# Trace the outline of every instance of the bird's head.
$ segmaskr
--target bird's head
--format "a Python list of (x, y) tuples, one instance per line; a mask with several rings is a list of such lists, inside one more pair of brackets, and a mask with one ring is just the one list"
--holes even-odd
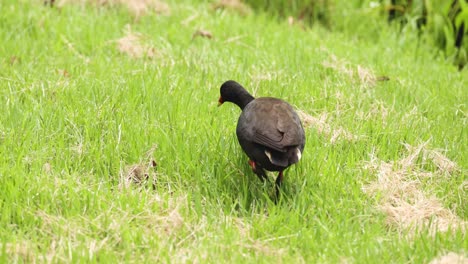
[(222, 105), (225, 102), (231, 102), (237, 105), (242, 109), (251, 101), (255, 98), (247, 92), (240, 84), (234, 81), (230, 80), (223, 83), (220, 88), (220, 96), (218, 102), (218, 106)]

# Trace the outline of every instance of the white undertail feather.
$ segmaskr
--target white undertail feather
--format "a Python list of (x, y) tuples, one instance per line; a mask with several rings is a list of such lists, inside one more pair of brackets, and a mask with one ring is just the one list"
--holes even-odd
[(272, 159), (271, 154), (268, 150), (265, 150), (265, 153), (268, 158), (269, 159), (271, 163), (273, 163)]
[(296, 148), (296, 153), (298, 162), (301, 158), (302, 154), (301, 155), (301, 150), (298, 148)]
[[(298, 162), (301, 158), (302, 156), (301, 150), (298, 148), (296, 148), (296, 154), (297, 160)], [(269, 150), (266, 150), (264, 151), (266, 156), (267, 156), (270, 161), (271, 162), (273, 163), (271, 154)]]

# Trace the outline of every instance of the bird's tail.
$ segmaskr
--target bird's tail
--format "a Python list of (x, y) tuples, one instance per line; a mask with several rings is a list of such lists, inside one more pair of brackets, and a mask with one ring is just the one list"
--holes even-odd
[(287, 153), (288, 158), (288, 162), (290, 165), (293, 164), (297, 163), (301, 158), (302, 154), (302, 152), (299, 147), (296, 147), (289, 149)]

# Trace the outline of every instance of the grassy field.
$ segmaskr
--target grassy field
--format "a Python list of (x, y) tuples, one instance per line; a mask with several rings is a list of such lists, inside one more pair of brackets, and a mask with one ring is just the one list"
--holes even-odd
[[(134, 8), (73, 4), (52, 8), (43, 6), (41, 1), (2, 0), (0, 7), (0, 262), (145, 262), (204, 263), (236, 262), (256, 263), (428, 263), (444, 256), (467, 262), (468, 242), (466, 237), (468, 214), (467, 148), (468, 70), (461, 72), (435, 55), (434, 51), (408, 35), (403, 38), (384, 26), (376, 32), (377, 25), (370, 26), (368, 35), (350, 32), (329, 32), (319, 27), (305, 31), (298, 25), (230, 8), (214, 10), (210, 3), (179, 2), (156, 6), (158, 13), (143, 15), (142, 10)], [(272, 200), (274, 184), (262, 184), (251, 171), (236, 139), (235, 130), (239, 109), (230, 103), (217, 108), (220, 84), (229, 79), (237, 80), (256, 96), (274, 96), (287, 100), (300, 111), (306, 130), (307, 142), (302, 161), (286, 171), (281, 200), (276, 206)]]

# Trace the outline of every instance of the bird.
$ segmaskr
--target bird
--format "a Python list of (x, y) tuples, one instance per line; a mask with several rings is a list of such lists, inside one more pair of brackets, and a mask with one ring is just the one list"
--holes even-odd
[(283, 171), (300, 160), (305, 146), (305, 133), (299, 116), (290, 104), (283, 100), (271, 97), (263, 97), (255, 98), (240, 84), (232, 80), (228, 80), (221, 85), (218, 106), (221, 106), (225, 102), (230, 102), (236, 104), (242, 111), (239, 117), (236, 129), (236, 133), (240, 146), (249, 159), (248, 163), (254, 172), (262, 182), (268, 179), (265, 170), (270, 171), (279, 172), (275, 181), (276, 191), (276, 196), (279, 197), (280, 193), (280, 188), (283, 181)]

